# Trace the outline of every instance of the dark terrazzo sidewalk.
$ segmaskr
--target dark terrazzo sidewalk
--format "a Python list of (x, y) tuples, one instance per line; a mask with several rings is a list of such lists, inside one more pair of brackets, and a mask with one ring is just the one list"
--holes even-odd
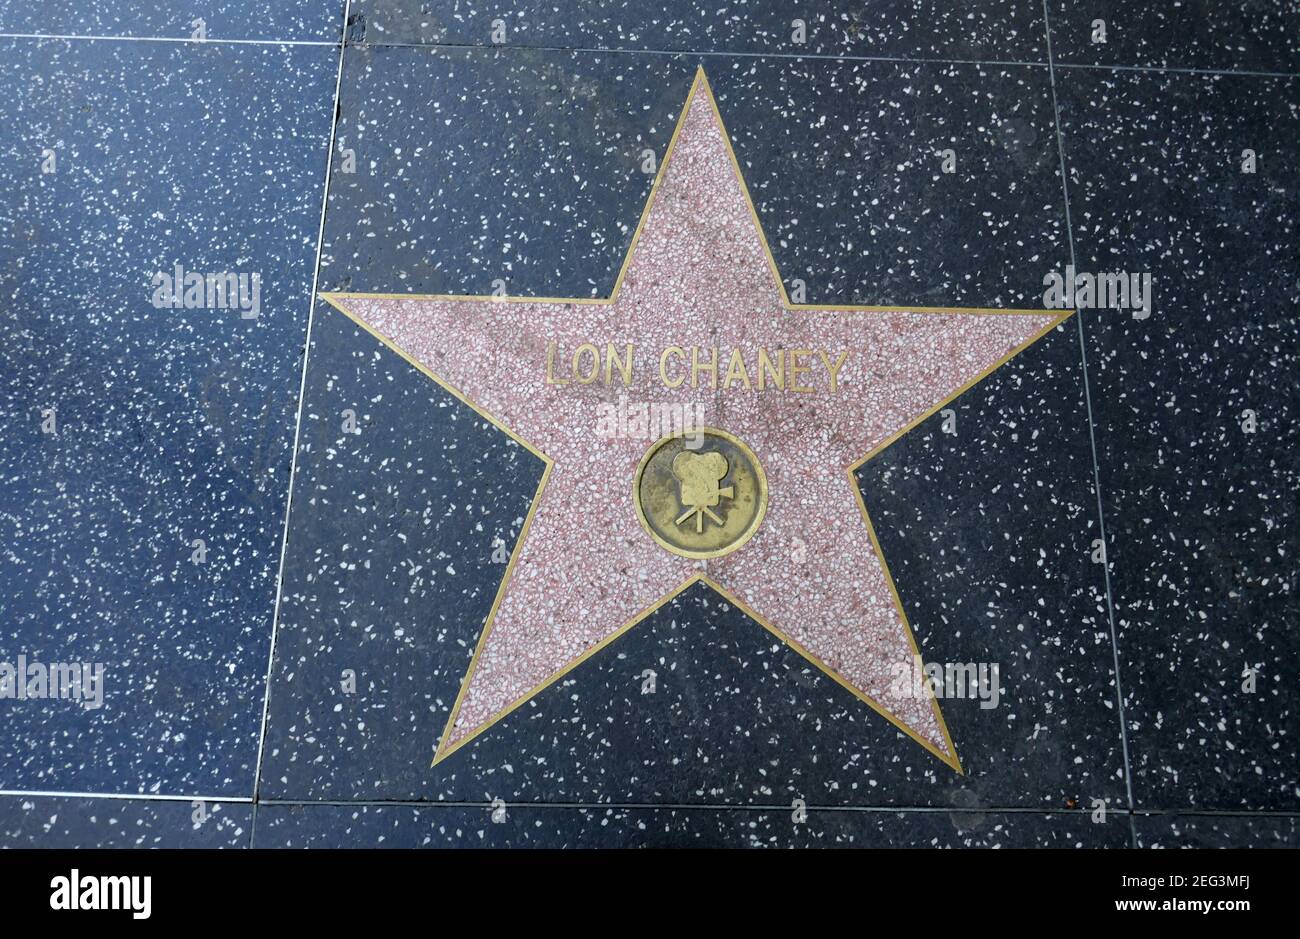
[[(1297, 744), (1300, 295), (1300, 6), (1285, 0), (1170, 4), (1075, 0), (800, 5), (690, 2), (514, 6), (396, 0), (89, 4), (0, 0), (0, 40), (9, 91), (0, 101), (0, 432), (0, 661), (102, 663), (103, 704), (0, 698), (0, 846), (243, 847), (901, 846), (912, 847), (1296, 847), (1300, 796)], [(515, 296), (608, 297), (653, 181), (642, 151), (663, 152), (697, 68), (705, 68), (787, 291), (802, 281), (810, 304), (1038, 308), (1048, 270), (1150, 271), (1155, 287), (1151, 317), (1088, 309), (955, 401), (956, 436), (931, 416), (855, 474), (925, 659), (1001, 664), (1002, 703), (943, 702), (965, 773), (959, 776), (708, 587), (695, 585), (435, 767), (429, 764), (524, 520), (543, 464), (312, 292), (487, 295), (504, 271)], [(259, 273), (259, 312), (155, 307), (150, 277), (179, 262), (190, 271)], [(654, 696), (638, 690), (648, 667), (662, 676)]]

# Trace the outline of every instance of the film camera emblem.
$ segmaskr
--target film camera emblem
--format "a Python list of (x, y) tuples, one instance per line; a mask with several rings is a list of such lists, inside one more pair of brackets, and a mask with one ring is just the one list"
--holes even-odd
[(694, 515), (696, 534), (702, 534), (705, 516), (720, 526), (725, 523), (714, 511), (712, 507), (718, 506), (722, 498), (734, 499), (735, 485), (721, 487), (718, 482), (725, 477), (729, 469), (728, 460), (717, 450), (702, 454), (684, 450), (675, 456), (672, 463), (673, 474), (680, 482), (680, 501), (687, 509), (674, 522), (679, 526)]
[(643, 458), (634, 477), (633, 500), (640, 523), (656, 543), (673, 553), (690, 558), (718, 558), (739, 548), (752, 537), (762, 521), (767, 505), (767, 481), (757, 457), (743, 441), (717, 428), (701, 428), (690, 439), (671, 435), (654, 443)]

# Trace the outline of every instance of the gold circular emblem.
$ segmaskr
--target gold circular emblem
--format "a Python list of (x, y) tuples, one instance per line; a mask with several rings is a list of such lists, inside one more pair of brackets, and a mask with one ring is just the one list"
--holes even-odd
[(690, 558), (716, 558), (733, 552), (751, 538), (764, 517), (768, 498), (766, 477), (753, 451), (735, 436), (716, 428), (700, 427), (683, 436), (670, 434), (652, 445), (639, 464), (633, 482), (633, 500), (640, 523), (657, 543), (674, 554)]

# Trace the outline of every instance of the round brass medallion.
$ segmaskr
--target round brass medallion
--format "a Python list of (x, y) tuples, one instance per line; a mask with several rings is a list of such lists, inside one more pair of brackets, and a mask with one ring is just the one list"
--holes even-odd
[(669, 435), (652, 445), (639, 464), (633, 483), (633, 501), (641, 524), (656, 542), (674, 554), (690, 558), (715, 558), (731, 553), (749, 540), (762, 522), (767, 506), (767, 481), (757, 458), (751, 449), (735, 436), (716, 428), (702, 427), (685, 436)]

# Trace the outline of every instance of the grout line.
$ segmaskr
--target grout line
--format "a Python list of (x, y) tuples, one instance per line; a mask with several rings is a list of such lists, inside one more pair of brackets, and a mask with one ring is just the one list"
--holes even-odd
[[(1115, 677), (1115, 691), (1120, 729), (1128, 808), (1133, 848), (1138, 847), (1133, 815), (1135, 805), (1130, 757), (1115, 623), (1113, 594), (1109, 572), (1111, 561), (1110, 547), (1105, 527), (1094, 414), (1092, 406), (1083, 320), (1084, 310), (1078, 309), (1076, 316), (1092, 461), (1094, 488), (1096, 494), (1098, 527), (1103, 549), (1103, 571)], [(1064, 141), (1055, 81), (1047, 0), (1043, 0), (1051, 90), (1065, 213), (1065, 220), (1071, 267), (1077, 269), (1068, 191), (1068, 180)]]
[[(1029, 60), (971, 59), (915, 56), (860, 55), (827, 53), (793, 53), (772, 51), (657, 49), (532, 45), (487, 45), (479, 43), (403, 42), (378, 40), (355, 43), (358, 48), (375, 47), (441, 50), (468, 50), (590, 54), (654, 55), (676, 57), (717, 57), (771, 59), (968, 65), (987, 66), (1013, 66), (1084, 70), (1149, 72), (1215, 76), (1232, 76), (1287, 79), (1300, 77), (1300, 72), (1160, 65), (1050, 62)], [(235, 39), (210, 38), (201, 41), (183, 37), (23, 33), (0, 32), (0, 39), (115, 41), (153, 42), (205, 45), (329, 46), (338, 45), (337, 40)]]
[(1240, 809), (1224, 810), (1197, 808), (1146, 808), (1132, 810), (1129, 814), (1139, 817), (1189, 816), (1200, 817), (1293, 818), (1300, 819), (1300, 812), (1279, 810), (1244, 810)]
[[(823, 805), (807, 804), (808, 811), (878, 814), (906, 813), (911, 814), (968, 814), (983, 815), (1004, 814), (1062, 816), (1076, 814), (1091, 815), (1091, 808), (1055, 808), (1015, 806), (986, 806), (971, 808), (952, 806), (876, 805)], [(506, 805), (512, 808), (570, 810), (624, 810), (790, 812), (791, 805), (722, 803), (548, 802), (507, 801)], [(259, 803), (264, 806), (299, 807), (382, 807), (423, 809), (458, 808), (491, 809), (497, 804), (492, 802), (464, 801), (380, 799), (307, 801), (290, 799), (266, 799)], [(1135, 810), (1116, 808), (1107, 810), (1111, 814), (1129, 816), (1184, 816), (1300, 819), (1300, 812), (1273, 810), (1154, 809)]]
[[(219, 796), (0, 790), (1, 797), (61, 798), (149, 802), (184, 802), (203, 801), (221, 805), (248, 804), (252, 806), (254, 833), (259, 806), (302, 807), (357, 807), (431, 809), (467, 808), (489, 810), (495, 803), (483, 801), (376, 799), (342, 800), (258, 799)], [(980, 807), (889, 805), (826, 805), (808, 804), (808, 811), (875, 814), (958, 814), (988, 815), (1003, 814), (1051, 816), (1088, 815), (1092, 810), (1028, 806), (984, 806)], [(509, 807), (548, 810), (639, 810), (686, 811), (789, 812), (789, 805), (727, 803), (514, 801), (506, 803)], [(1147, 808), (1136, 810), (1117, 808), (1110, 813), (1134, 817), (1162, 817), (1253, 818), (1300, 819), (1298, 811), (1200, 808)]]
[(1243, 69), (1222, 69), (1168, 66), (1131, 65), (1077, 63), (1054, 63), (1052, 67), (1080, 70), (1090, 69), (1097, 70), (1151, 72), (1214, 76), (1232, 76), (1287, 79), (1300, 77), (1300, 72), (1278, 72)]
[(252, 798), (245, 796), (220, 796), (142, 793), (115, 793), (39, 790), (0, 790), (0, 797), (76, 798), (81, 799), (106, 799), (110, 800), (187, 802), (200, 801), (226, 804), (239, 803), (252, 803)]
[(1300, 78), (1300, 72), (1279, 72), (1242, 69), (1220, 69), (1171, 66), (1137, 65), (1118, 65), (1099, 63), (1057, 63), (1033, 60), (970, 59), (921, 56), (853, 55), (854, 54), (761, 52), (714, 50), (627, 49), (591, 47), (487, 45), (470, 43), (418, 43), (377, 41), (361, 43), (366, 46), (400, 48), (423, 48), (449, 50), (515, 51), (561, 53), (655, 55), (673, 57), (706, 57), (863, 62), (875, 62), (905, 64), (936, 64), (1044, 68), (1060, 68), (1182, 73), (1196, 75), (1217, 75), (1274, 78)]
[(431, 43), (374, 41), (360, 43), (365, 46), (374, 47), (460, 51), (591, 54), (598, 55), (638, 55), (688, 58), (699, 57), (712, 57), (758, 59), (775, 59), (801, 61), (832, 61), (974, 65), (997, 66), (1047, 67), (1047, 62), (1028, 60), (969, 59), (916, 56), (861, 55), (805, 52), (795, 53), (772, 51), (754, 52), (741, 50), (629, 49), (596, 47), (566, 46), (485, 45), (480, 43)]
[(200, 40), (182, 37), (94, 35), (51, 34), (31, 33), (10, 33), (0, 32), (0, 39), (62, 40), (149, 42), (188, 44), (199, 46), (206, 45), (243, 45), (332, 47), (339, 44), (337, 40), (293, 40), (271, 39), (229, 39), (211, 38)]
[(265, 684), (263, 710), (254, 775), (252, 801), (256, 802), (260, 790), (261, 770), (267, 728), (276, 643), (283, 594), (284, 574), (302, 418), (304, 409), (308, 362), (322, 251), (336, 133), (339, 116), (344, 59), (347, 46), (347, 30), (351, 0), (345, 0), (343, 15), (343, 33), (340, 41), (335, 93), (331, 116), (331, 120), (317, 243), (316, 261), (310, 293), (307, 326), (304, 340), (302, 369), (299, 392), (299, 401), (293, 440), (280, 554), (272, 621), (272, 630)]
[[(513, 808), (568, 810), (655, 810), (686, 811), (790, 812), (791, 805), (723, 803), (565, 802), (550, 802), (506, 801), (506, 806)], [(494, 802), (439, 800), (370, 799), (353, 801), (341, 800), (306, 801), (287, 799), (266, 799), (259, 804), (266, 806), (297, 807), (358, 807), (430, 809), (464, 808), (490, 810), (498, 804)], [(810, 811), (880, 813), (929, 813), (933, 814), (958, 813), (982, 814), (1003, 813), (1063, 815), (1075, 812), (1089, 814), (1081, 809), (1046, 809), (1031, 807), (996, 808), (986, 807), (967, 809), (952, 807), (919, 806), (809, 805), (805, 807)]]
[[(922, 56), (861, 55), (826, 53), (792, 53), (772, 51), (640, 49), (566, 46), (485, 45), (480, 43), (414, 42), (380, 41), (361, 42), (360, 46), (421, 49), (541, 52), (554, 53), (653, 55), (673, 57), (708, 57), (803, 60), (969, 65), (986, 66), (1012, 66), (1050, 68), (1053, 64), (1047, 61), (1027, 60), (971, 59)], [(1224, 69), (1146, 65), (1119, 65), (1100, 63), (1054, 63), (1057, 68), (1140, 71), (1275, 78), (1300, 78), (1300, 72), (1281, 72), (1241, 69)]]

